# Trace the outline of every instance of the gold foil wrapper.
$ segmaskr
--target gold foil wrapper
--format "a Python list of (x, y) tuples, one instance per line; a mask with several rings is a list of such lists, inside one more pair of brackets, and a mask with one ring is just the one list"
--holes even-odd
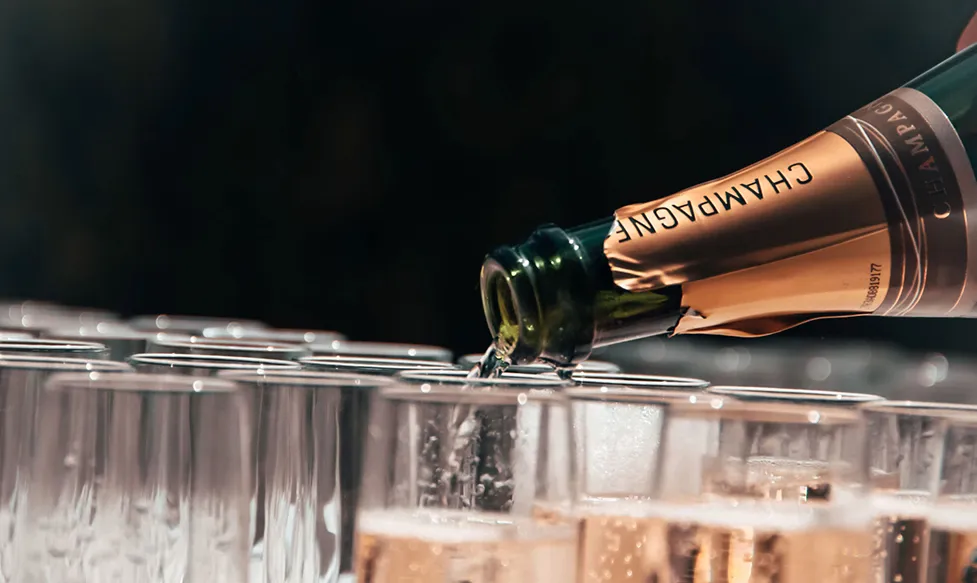
[(674, 332), (743, 336), (771, 334), (813, 319), (874, 314), (909, 316), (971, 316), (976, 302), (974, 238), (967, 229), (967, 201), (977, 204), (977, 185), (963, 146), (948, 119), (924, 94), (901, 88), (803, 141), (738, 172), (655, 201), (618, 209), (615, 225), (604, 244), (616, 285), (635, 292), (681, 284), (686, 311)]

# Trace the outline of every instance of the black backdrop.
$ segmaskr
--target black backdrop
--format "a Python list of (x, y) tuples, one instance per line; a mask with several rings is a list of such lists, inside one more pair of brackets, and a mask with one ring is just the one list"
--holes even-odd
[[(479, 350), (488, 342), (477, 291), (478, 267), (487, 248), (523, 239), (537, 223), (552, 221), (567, 227), (606, 215), (622, 204), (649, 199), (728, 172), (799, 140), (949, 56), (977, 1), (844, 0), (738, 1), (725, 0), (578, 2), (562, 0), (388, 1), (11, 0), (0, 3), (0, 296), (38, 298), (112, 308), (128, 313), (169, 312), (255, 317), (277, 325), (340, 329), (355, 338), (441, 343), (462, 351)], [(926, 349), (968, 348), (977, 322), (897, 321), (863, 318), (804, 326), (792, 335), (883, 337)]]

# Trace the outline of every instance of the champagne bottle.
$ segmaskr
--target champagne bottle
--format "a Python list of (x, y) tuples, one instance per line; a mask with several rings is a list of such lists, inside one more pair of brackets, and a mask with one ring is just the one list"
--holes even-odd
[(653, 201), (620, 208), (613, 217), (567, 230), (549, 224), (539, 228), (522, 244), (497, 248), (488, 255), (480, 271), (483, 309), (498, 352), (514, 363), (541, 361), (564, 367), (585, 359), (594, 347), (661, 334), (706, 334), (745, 337), (769, 335), (815, 319), (870, 315), (924, 317), (971, 317), (977, 314), (977, 190), (973, 166), (977, 156), (977, 52), (976, 46), (958, 53), (917, 78), (806, 139), (766, 159), (727, 176)]

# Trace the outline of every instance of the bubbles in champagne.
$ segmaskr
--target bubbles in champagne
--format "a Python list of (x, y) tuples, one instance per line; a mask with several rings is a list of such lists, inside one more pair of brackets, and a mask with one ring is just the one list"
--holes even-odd
[[(871, 536), (864, 526), (839, 524), (825, 519), (827, 515), (810, 505), (750, 503), (732, 504), (728, 503), (674, 504), (623, 499), (589, 499), (578, 505), (573, 514), (580, 522), (579, 583), (642, 583), (649, 581), (680, 583), (703, 583), (721, 581), (732, 583), (862, 583), (869, 580), (871, 564)], [(540, 511), (551, 516), (557, 511)]]

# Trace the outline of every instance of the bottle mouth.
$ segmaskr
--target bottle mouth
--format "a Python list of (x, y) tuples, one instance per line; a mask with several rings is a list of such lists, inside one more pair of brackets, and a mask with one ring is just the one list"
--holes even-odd
[(497, 350), (505, 355), (509, 354), (518, 342), (519, 334), (518, 328), (519, 316), (516, 299), (514, 293), (501, 268), (491, 269), (498, 266), (493, 262), (486, 264), (483, 274), (483, 290), (482, 294), (485, 313), (490, 332), (495, 340)]
[(532, 278), (512, 248), (501, 248), (490, 255), (483, 264), (481, 275), (481, 290), (483, 306), (487, 324), (492, 335), (499, 355), (515, 363), (535, 360), (540, 352), (536, 342), (539, 331), (538, 320), (538, 308)]

